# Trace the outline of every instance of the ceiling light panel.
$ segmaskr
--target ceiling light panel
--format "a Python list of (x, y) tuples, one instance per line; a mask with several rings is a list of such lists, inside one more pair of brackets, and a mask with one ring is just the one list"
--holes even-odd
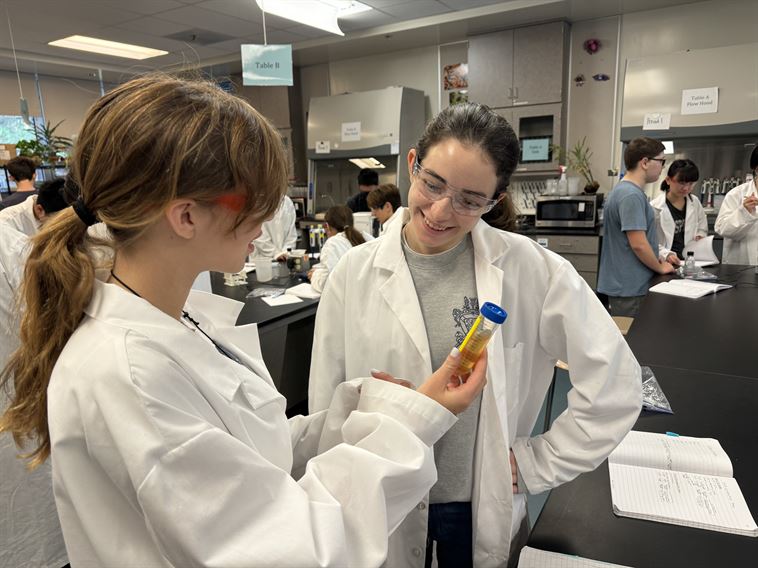
[(161, 50), (140, 46), (84, 36), (74, 35), (62, 39), (49, 42), (49, 45), (59, 47), (131, 59), (142, 60), (168, 54), (168, 51)]

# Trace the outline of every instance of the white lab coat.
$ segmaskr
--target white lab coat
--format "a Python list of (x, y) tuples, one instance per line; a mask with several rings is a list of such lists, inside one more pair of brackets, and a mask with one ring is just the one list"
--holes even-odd
[[(0, 567), (59, 568), (68, 562), (53, 495), (50, 462), (45, 463), (31, 472), (26, 469), (25, 464), (17, 455), (24, 452), (16, 447), (10, 433), (0, 433), (0, 523)], [(18, 327), (20, 320), (16, 300), (28, 251), (28, 237), (8, 225), (0, 224), (0, 368), (4, 368), (11, 354), (18, 346)], [(0, 391), (0, 412), (4, 411), (8, 403), (5, 392)]]
[(727, 264), (758, 265), (758, 213), (750, 214), (743, 205), (743, 200), (751, 194), (758, 195), (758, 189), (756, 189), (756, 179), (736, 187), (728, 192), (720, 208), (715, 225), (715, 231), (724, 237), (723, 253), (722, 263)]
[[(568, 481), (600, 464), (636, 422), (641, 406), (641, 382), (639, 366), (615, 324), (594, 294), (570, 263), (526, 237), (493, 229), (481, 220), (472, 231), (477, 291), (480, 304), (490, 300), (504, 307), (510, 316), (488, 347), (488, 381), (483, 394), (475, 447), (473, 507), (474, 567), (506, 566), (512, 536), (524, 515), (525, 496), (512, 496), (508, 449), (513, 448), (526, 488), (534, 494)], [(432, 372), (429, 345), (417, 295), (401, 246), (402, 223), (397, 223), (381, 238), (348, 251), (330, 277), (317, 314), (308, 399), (312, 410), (325, 409), (342, 378), (369, 373), (370, 366), (413, 381)], [(387, 566), (392, 568), (423, 567), (428, 514), (426, 497), (391, 537)], [(559, 416), (548, 433), (530, 438), (558, 359), (568, 362), (573, 389), (568, 396), (568, 410)]]
[[(658, 230), (659, 258), (666, 258), (671, 252), (675, 228), (674, 220), (666, 203), (666, 194), (663, 192), (651, 201), (651, 205), (655, 211)], [(696, 236), (705, 237), (708, 233), (707, 217), (698, 198), (685, 197), (687, 203), (685, 216), (684, 239), (685, 246), (694, 240)]]
[(296, 220), (296, 213), (294, 205), (291, 199), (285, 195), (273, 218), (263, 223), (261, 236), (254, 241), (257, 255), (275, 258), (286, 253), (288, 248), (294, 249), (297, 241)]
[(30, 237), (36, 234), (39, 230), (41, 226), (34, 213), (34, 206), (36, 203), (37, 194), (33, 194), (22, 202), (12, 206), (0, 210), (0, 224), (7, 225), (24, 234)]
[[(376, 566), (385, 558), (388, 535), (437, 479), (430, 446), (457, 420), (433, 400), (390, 383), (370, 379), (348, 382), (329, 411), (286, 421), (284, 399), (276, 390), (261, 358), (256, 325), (233, 327), (242, 304), (201, 292), (191, 292), (189, 310), (204, 330), (245, 363), (241, 365), (220, 354), (202, 334), (119, 287), (97, 281), (85, 317), (64, 348), (54, 368), (47, 394), (55, 495), (72, 566), (79, 568), (111, 566), (127, 567)], [(214, 328), (206, 314), (211, 313), (220, 325)]]
[[(326, 240), (320, 252), (319, 263), (314, 266), (314, 270), (311, 276), (311, 284), (314, 290), (318, 292), (322, 292), (325, 286), (330, 273), (335, 267), (344, 254), (353, 246), (343, 232), (340, 232)], [(365, 232), (360, 232), (367, 242), (375, 239), (373, 236)]]

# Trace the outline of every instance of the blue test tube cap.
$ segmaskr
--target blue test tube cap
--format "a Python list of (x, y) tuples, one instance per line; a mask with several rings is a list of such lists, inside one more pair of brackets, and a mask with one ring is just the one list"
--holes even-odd
[(497, 305), (493, 303), (489, 302), (485, 302), (481, 307), (480, 312), (484, 317), (492, 321), (497, 324), (501, 324), (507, 319), (507, 314), (505, 310)]

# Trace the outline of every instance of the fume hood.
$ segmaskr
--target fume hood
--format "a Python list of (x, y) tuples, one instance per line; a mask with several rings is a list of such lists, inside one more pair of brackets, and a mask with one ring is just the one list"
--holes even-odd
[(308, 210), (310, 214), (323, 211), (333, 205), (346, 203), (347, 199), (358, 191), (357, 176), (362, 166), (371, 165), (379, 174), (379, 183), (395, 183), (398, 187), (406, 204), (409, 179), (406, 157), (408, 151), (422, 134), (425, 121), (424, 92), (404, 87), (389, 87), (385, 89), (312, 98), (309, 107), (307, 132), (308, 182)]

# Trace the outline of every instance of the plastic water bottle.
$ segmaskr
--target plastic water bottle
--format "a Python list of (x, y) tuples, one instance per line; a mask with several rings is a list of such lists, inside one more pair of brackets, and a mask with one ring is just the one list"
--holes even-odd
[(696, 275), (698, 271), (698, 268), (695, 261), (694, 252), (689, 250), (684, 265), (684, 277), (692, 277)]

